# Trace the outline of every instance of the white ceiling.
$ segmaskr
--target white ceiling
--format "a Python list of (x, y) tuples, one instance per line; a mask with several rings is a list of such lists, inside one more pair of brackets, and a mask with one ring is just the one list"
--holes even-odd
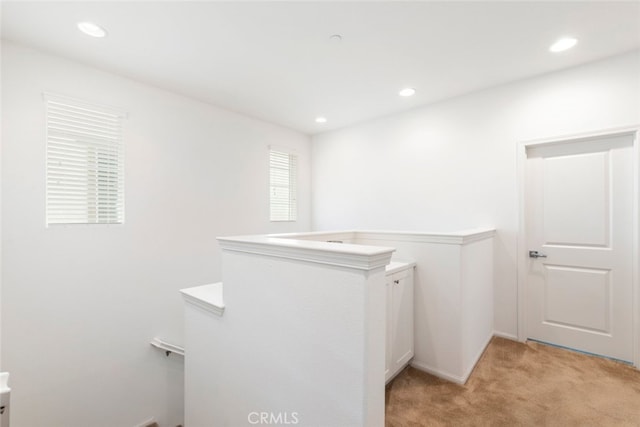
[[(161, 1), (126, 2), (48, 2), (3, 1), (1, 14), (3, 38), (137, 79), (232, 110), (310, 134), (335, 129), (495, 85), (541, 74), (640, 48), (640, 2), (395, 2), (300, 2), (171, 2)], [(75, 23), (84, 20), (94, 21), (109, 30), (108, 38), (93, 39), (78, 32)], [(580, 39), (576, 48), (560, 54), (549, 54), (548, 47), (555, 39), (570, 34)], [(408, 85), (418, 89), (413, 98), (397, 97), (398, 90)], [(327, 116), (328, 122), (321, 125), (313, 121), (317, 115)], [(341, 44), (329, 41), (332, 34), (343, 35)]]

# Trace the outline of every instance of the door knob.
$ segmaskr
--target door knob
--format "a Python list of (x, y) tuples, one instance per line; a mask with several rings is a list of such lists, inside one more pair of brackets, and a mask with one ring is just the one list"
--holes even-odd
[(548, 256), (537, 251), (530, 250), (529, 253), (529, 257), (532, 258), (545, 258)]

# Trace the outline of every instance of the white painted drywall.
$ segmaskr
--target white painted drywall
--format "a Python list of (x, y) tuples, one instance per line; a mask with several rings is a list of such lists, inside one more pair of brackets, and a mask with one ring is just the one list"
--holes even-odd
[(461, 261), (460, 281), (461, 295), (461, 332), (460, 336), (462, 351), (462, 376), (466, 381), (493, 335), (493, 255), (494, 239), (485, 239), (462, 246), (460, 255)]
[[(2, 270), (2, 199), (2, 185), (0, 180), (0, 370), (2, 366), (2, 279), (3, 275)], [(3, 125), (4, 117), (2, 114), (2, 83), (2, 49), (0, 44), (0, 179), (2, 176), (2, 165), (3, 161), (2, 148), (3, 133), (1, 130)], [(0, 7), (0, 15), (2, 13)]]
[(342, 231), (299, 233), (291, 233), (281, 236), (302, 241), (313, 240), (321, 241), (336, 240), (348, 241), (359, 245), (386, 246), (396, 248), (392, 257), (396, 260), (415, 261), (414, 282), (414, 356), (411, 362), (413, 366), (454, 382), (464, 383), (493, 334), (493, 247), (494, 229), (477, 229), (435, 233), (380, 231)]
[(385, 265), (389, 262), (393, 248), (376, 248), (313, 242), (259, 239), (259, 245), (248, 239), (223, 242), (224, 314), (219, 316), (186, 303), (185, 426), (250, 426), (258, 413), (263, 412), (297, 421), (264, 424), (315, 426), (384, 426)]
[(521, 141), (640, 124), (640, 53), (637, 51), (591, 64), (475, 93), (411, 111), (314, 137), (312, 147), (313, 230), (350, 229), (379, 229), (445, 231), (491, 226), (498, 230), (495, 240), (494, 329), (501, 334), (512, 336), (517, 335), (516, 262), (516, 242), (518, 225), (516, 167), (516, 145)]
[[(183, 305), (178, 289), (220, 281), (221, 253), (215, 238), (220, 235), (299, 231), (309, 229), (309, 138), (298, 133), (226, 111), (108, 73), (12, 44), (2, 44), (2, 184), (3, 210), (2, 369), (12, 372), (12, 427), (134, 426), (152, 417), (165, 427), (183, 423), (183, 361), (175, 356), (168, 357), (148, 344), (155, 335), (174, 344), (183, 344)], [(78, 226), (45, 228), (45, 114), (43, 90), (122, 108), (130, 114), (125, 123), (126, 192), (126, 223), (121, 226)], [(272, 224), (268, 219), (268, 144), (294, 147), (299, 153), (299, 222)]]
[[(2, 264), (2, 223), (3, 225), (2, 216), (2, 185), (0, 180), (0, 370), (2, 366), (2, 295), (2, 279), (3, 275)], [(2, 82), (2, 49), (0, 45), (0, 179), (2, 176), (2, 165), (3, 161), (2, 148), (3, 133), (1, 130), (3, 126), (4, 118), (2, 114)]]
[[(493, 237), (487, 236), (479, 240), (464, 244), (445, 243), (447, 232), (427, 241), (419, 234), (401, 233), (354, 232), (358, 244), (381, 246), (389, 246), (395, 248), (394, 258), (400, 260), (410, 260), (416, 263), (414, 278), (414, 357), (411, 362), (412, 366), (454, 382), (464, 383), (493, 333), (493, 270), (492, 255)], [(439, 243), (437, 237), (443, 237)]]

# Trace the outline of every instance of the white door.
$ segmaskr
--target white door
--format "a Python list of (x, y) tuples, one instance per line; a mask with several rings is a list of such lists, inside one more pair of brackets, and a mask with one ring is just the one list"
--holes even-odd
[(540, 145), (527, 148), (525, 204), (526, 239), (529, 251), (538, 251), (538, 256), (530, 252), (526, 290), (526, 330), (529, 338), (626, 361), (633, 361), (632, 315), (633, 193), (633, 135), (594, 138), (589, 140)]
[(413, 307), (414, 301), (414, 289), (413, 266), (386, 276), (387, 293), (386, 342), (385, 382), (387, 382), (399, 372), (411, 359), (414, 355), (414, 311)]
[(392, 329), (391, 333), (392, 339), (392, 346), (391, 350), (392, 360), (390, 364), (392, 375), (409, 362), (414, 354), (414, 315), (413, 311), (414, 301), (414, 297), (413, 268), (409, 268), (393, 274), (392, 279)]

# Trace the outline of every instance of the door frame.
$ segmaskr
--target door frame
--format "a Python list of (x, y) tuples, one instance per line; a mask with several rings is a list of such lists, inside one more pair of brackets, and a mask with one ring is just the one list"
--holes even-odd
[(640, 235), (640, 207), (639, 203), (640, 193), (640, 125), (619, 128), (607, 129), (597, 131), (532, 140), (520, 141), (517, 146), (518, 218), (517, 253), (517, 340), (523, 342), (527, 340), (526, 307), (526, 295), (528, 251), (526, 244), (527, 240), (525, 224), (526, 215), (525, 206), (526, 197), (525, 172), (527, 157), (527, 148), (583, 141), (602, 137), (627, 135), (632, 136), (633, 170), (632, 174), (633, 184), (633, 213), (632, 236), (633, 241), (632, 256), (632, 286), (633, 302), (632, 306), (633, 356), (633, 365), (640, 370)]

